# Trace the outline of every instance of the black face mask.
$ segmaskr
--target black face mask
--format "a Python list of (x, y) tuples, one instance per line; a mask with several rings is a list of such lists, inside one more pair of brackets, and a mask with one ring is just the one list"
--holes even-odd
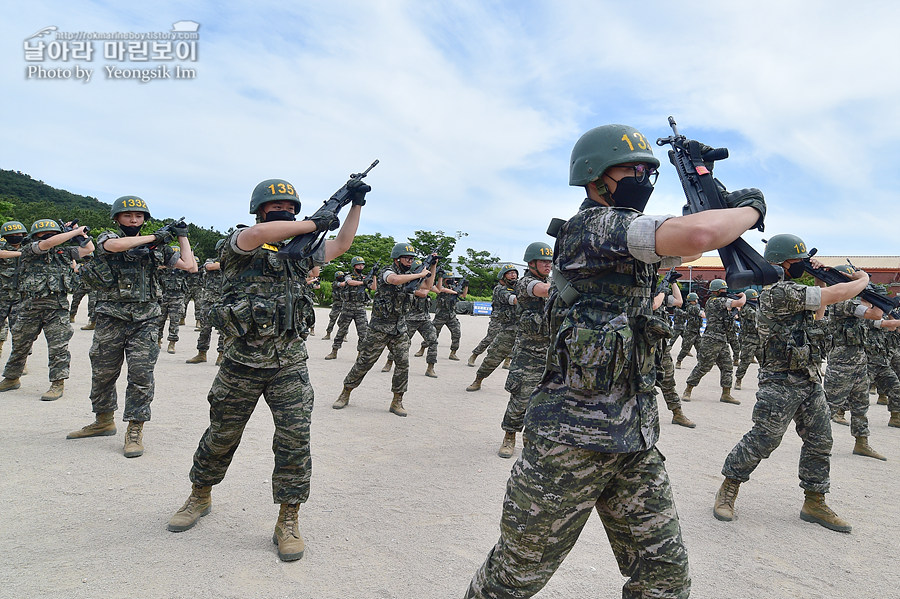
[(141, 226), (132, 226), (120, 225), (121, 230), (125, 235), (129, 237), (136, 236), (140, 233)]
[(625, 177), (617, 182), (616, 190), (610, 196), (616, 207), (623, 207), (632, 208), (642, 213), (654, 188), (648, 177), (642, 182), (638, 182), (637, 177)]
[(24, 235), (10, 235), (5, 237), (7, 242), (12, 245), (20, 245), (24, 239)]
[(295, 215), (293, 212), (286, 210), (280, 210), (278, 211), (270, 211), (266, 213), (264, 222), (285, 221), (296, 221)]
[(365, 265), (358, 265), (354, 267), (355, 272), (359, 274), (363, 272), (365, 267), (363, 266)]
[(396, 264), (397, 264), (397, 267), (400, 272), (401, 273), (405, 273), (409, 271), (411, 267), (403, 265), (403, 263), (398, 260)]
[(803, 276), (804, 272), (804, 268), (802, 262), (797, 262), (790, 265), (786, 272), (792, 279), (797, 279)]

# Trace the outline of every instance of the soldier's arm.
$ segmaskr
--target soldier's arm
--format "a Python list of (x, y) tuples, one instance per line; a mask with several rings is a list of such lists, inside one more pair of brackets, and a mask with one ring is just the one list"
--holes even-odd
[(113, 253), (119, 253), (156, 241), (155, 235), (140, 235), (131, 237), (115, 237), (105, 240), (101, 245), (105, 251)]
[(5, 259), (14, 258), (18, 257), (22, 255), (21, 251), (4, 250), (0, 250), (0, 259)]
[(197, 273), (198, 267), (189, 240), (186, 236), (178, 236), (178, 241), (180, 249), (180, 256), (178, 261), (176, 262), (175, 267), (191, 273)]
[(348, 251), (354, 239), (358, 227), (361, 210), (361, 205), (352, 205), (335, 239), (325, 240), (325, 262), (329, 262)]
[(723, 247), (740, 237), (743, 233), (756, 224), (760, 217), (760, 212), (750, 206), (706, 211), (668, 219), (656, 229), (656, 253), (661, 256), (682, 256), (686, 258)]
[(672, 306), (676, 308), (681, 308), (683, 305), (683, 298), (681, 293), (680, 288), (677, 283), (673, 282), (671, 285), (673, 301)]

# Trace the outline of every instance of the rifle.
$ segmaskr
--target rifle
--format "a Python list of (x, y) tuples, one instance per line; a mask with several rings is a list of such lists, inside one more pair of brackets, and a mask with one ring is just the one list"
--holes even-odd
[(456, 295), (461, 295), (464, 289), (468, 286), (469, 282), (466, 278), (462, 278), (456, 286), (450, 287), (458, 294)]
[[(434, 255), (434, 251), (422, 260), (421, 264), (415, 265), (407, 274), (416, 274), (421, 272), (424, 270), (430, 270), (432, 265), (444, 259), (444, 257)], [(413, 279), (405, 284), (403, 289), (407, 293), (414, 293), (420, 286), (424, 279)]]
[[(145, 257), (152, 251), (156, 249), (161, 245), (165, 245), (159, 239), (127, 250), (123, 253), (130, 259), (139, 259)], [(177, 220), (159, 227), (154, 233), (155, 234), (162, 232), (168, 233), (174, 236), (174, 229), (176, 225), (180, 227), (185, 226), (185, 216)]]
[(380, 262), (376, 261), (372, 268), (367, 276), (363, 278), (364, 285), (367, 289), (371, 285), (377, 274), (380, 268)]
[[(881, 293), (870, 283), (858, 296), (881, 310), (886, 315), (891, 315), (892, 312), (900, 313), (900, 298), (887, 296)], [(824, 282), (830, 286), (852, 280), (845, 274), (828, 267), (818, 268), (813, 267), (808, 257), (801, 260), (804, 271), (810, 274), (814, 277)], [(817, 248), (812, 248), (809, 252), (809, 258), (813, 257), (817, 252)], [(856, 268), (848, 259), (849, 266)]]
[[(687, 199), (687, 203), (683, 209), (683, 214), (691, 214), (710, 209), (723, 209), (728, 208), (721, 194), (725, 187), (711, 174), (711, 164), (718, 160), (726, 159), (729, 155), (727, 148), (711, 148), (695, 140), (689, 140), (678, 132), (674, 118), (670, 116), (668, 121), (675, 135), (656, 140), (658, 146), (671, 145), (672, 149), (668, 151), (669, 160), (675, 167)], [(744, 288), (754, 285), (766, 285), (776, 283), (780, 278), (780, 273), (746, 242), (739, 238), (718, 251), (726, 271), (725, 279), (730, 287)]]
[[(71, 226), (67, 226), (63, 221), (59, 220), (58, 222), (63, 233), (69, 232), (74, 229), (78, 228), (78, 221), (76, 220), (71, 221)], [(72, 238), (72, 241), (75, 241), (81, 247), (85, 247), (89, 243), (90, 239), (84, 235), (77, 235)], [(90, 231), (89, 227), (85, 227), (85, 233), (89, 233)]]
[(667, 293), (668, 290), (675, 281), (683, 275), (676, 271), (675, 267), (672, 267), (663, 277), (656, 289), (654, 296), (658, 295), (661, 293)]
[[(297, 260), (308, 258), (314, 254), (325, 240), (328, 231), (314, 232), (296, 236), (276, 253), (279, 258)], [(366, 170), (361, 173), (351, 174), (347, 182), (332, 195), (310, 218), (329, 213), (338, 214), (341, 208), (350, 203), (352, 198), (350, 185), (357, 181), (361, 181), (380, 161), (376, 159)]]

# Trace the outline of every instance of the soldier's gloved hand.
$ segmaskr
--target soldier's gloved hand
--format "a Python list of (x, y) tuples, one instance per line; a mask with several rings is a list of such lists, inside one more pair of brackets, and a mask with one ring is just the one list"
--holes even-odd
[(764, 231), (764, 220), (766, 212), (766, 206), (763, 194), (759, 189), (753, 188), (746, 188), (724, 194), (724, 200), (729, 208), (735, 208), (749, 206), (755, 209), (760, 213), (760, 217), (753, 227), (760, 231)]
[(332, 211), (319, 211), (308, 218), (316, 225), (316, 230), (319, 232), (336, 230), (340, 224), (338, 217)]
[(155, 242), (159, 245), (166, 245), (175, 238), (170, 231), (165, 228), (162, 228), (154, 232)]
[(352, 205), (364, 206), (366, 202), (365, 195), (373, 188), (359, 179), (353, 179), (348, 185), (348, 189), (350, 193)]
[(185, 222), (182, 227), (179, 222), (175, 224), (173, 224), (172, 229), (176, 237), (188, 237), (188, 226)]

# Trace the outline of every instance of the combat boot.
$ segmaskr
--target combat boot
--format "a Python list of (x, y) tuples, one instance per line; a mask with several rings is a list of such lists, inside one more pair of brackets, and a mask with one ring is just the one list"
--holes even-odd
[(202, 486), (194, 483), (189, 497), (185, 503), (170, 519), (167, 526), (167, 530), (174, 532), (180, 532), (185, 531), (193, 527), (200, 518), (210, 513), (211, 509), (211, 486)]
[(69, 439), (74, 439), (101, 436), (111, 436), (116, 434), (116, 427), (114, 421), (114, 412), (102, 412), (96, 414), (94, 422), (76, 431), (69, 433), (66, 438)]
[(326, 360), (332, 360), (337, 358), (337, 351), (336, 349), (332, 349), (332, 351), (323, 358)]
[(352, 389), (345, 386), (336, 401), (332, 405), (333, 409), (341, 409), (347, 406), (349, 402), (350, 396)]
[(207, 352), (199, 349), (197, 355), (185, 361), (186, 363), (190, 364), (203, 363), (207, 362)]
[(185, 326), (186, 324), (185, 318), (183, 317), (182, 317), (179, 322), (179, 326)]
[(900, 428), (900, 412), (891, 412), (891, 415), (888, 424), (889, 427), (893, 427)]
[(11, 390), (19, 389), (21, 385), (19, 378), (4, 378), (0, 383), (0, 392), (3, 392)]
[(218, 352), (218, 355), (215, 364), (217, 366), (221, 365), (223, 360), (223, 352)]
[(805, 500), (800, 513), (800, 518), (805, 521), (819, 524), (829, 529), (847, 533), (851, 532), (851, 525), (846, 521), (837, 516), (825, 503), (824, 498), (824, 494), (805, 490)]
[(70, 323), (74, 323), (75, 321), (75, 317), (74, 315), (70, 315), (69, 321)]
[(305, 543), (299, 532), (298, 515), (299, 504), (282, 503), (273, 536), (273, 542), (277, 547), (278, 556), (283, 561), (295, 561), (301, 559), (305, 550)]
[(390, 372), (393, 366), (393, 362), (389, 357), (381, 370), (381, 372)]
[(720, 397), (720, 402), (728, 403), (730, 404), (739, 405), (741, 402), (732, 396), (730, 393), (731, 387), (722, 387), (722, 393)]
[(740, 482), (734, 479), (729, 478), (725, 478), (716, 495), (714, 507), (714, 517), (721, 521), (731, 521), (735, 519), (735, 511), (734, 504), (739, 490)]
[(680, 360), (678, 360), (675, 365), (675, 369), (681, 369), (682, 367), (682, 361)]
[(139, 421), (130, 421), (128, 425), (125, 437), (125, 442), (123, 451), (126, 458), (140, 457), (144, 451), (142, 443), (142, 432), (143, 422)]
[(172, 354), (176, 353), (175, 352), (176, 341), (169, 341), (167, 349), (167, 353)]
[(502, 368), (505, 369), (509, 370), (510, 369), (510, 365), (511, 359), (512, 358), (508, 357), (504, 360)]
[(845, 410), (839, 410), (833, 414), (831, 418), (832, 422), (846, 426), (849, 426), (849, 421), (845, 417)]
[(672, 412), (673, 415), (671, 423), (690, 428), (695, 428), (696, 424), (692, 421), (687, 418), (680, 407), (673, 409)]
[(734, 367), (738, 367), (739, 365), (739, 359), (734, 359), (733, 361), (733, 365)]
[(742, 378), (736, 378), (735, 380), (734, 389), (737, 390), (741, 390), (742, 388)]
[(161, 349), (163, 341), (162, 337), (161, 339), (160, 337), (158, 340), (158, 347)]
[(64, 390), (64, 380), (60, 380), (52, 381), (50, 388), (39, 398), (43, 401), (54, 401), (59, 399), (63, 396)]
[(852, 452), (853, 454), (867, 457), (871, 457), (885, 462), (887, 458), (876, 451), (869, 445), (867, 437), (860, 436), (856, 438), (856, 442)]
[(478, 355), (473, 353), (468, 360), (467, 365), (470, 367), (475, 367), (476, 363), (477, 356)]
[(460, 359), (456, 354), (456, 350), (452, 350), (447, 358), (452, 361), (460, 361)]
[(879, 394), (877, 400), (877, 405), (888, 405), (888, 401), (887, 396), (883, 394)]
[(477, 391), (481, 389), (481, 384), (484, 379), (477, 377), (475, 379), (466, 389), (467, 392), (472, 392)]
[(95, 330), (96, 326), (94, 321), (90, 321), (87, 325), (81, 327), (81, 330)]
[(331, 334), (330, 332), (326, 332), (322, 339), (325, 340), (330, 340), (331, 338)]
[(498, 456), (504, 458), (510, 458), (513, 456), (516, 442), (516, 433), (507, 431), (505, 435), (500, 448), (498, 452)]
[(693, 386), (687, 385), (686, 388), (681, 397), (682, 401), (686, 402), (690, 402), (691, 400), (691, 393), (694, 388)]
[(871, 384), (870, 384), (868, 392), (870, 394), (874, 394), (877, 392), (877, 388), (875, 384), (873, 383)]
[(420, 346), (419, 350), (414, 354), (414, 357), (421, 357), (424, 355), (425, 351), (425, 346)]
[(389, 410), (390, 412), (402, 417), (406, 417), (408, 413), (404, 408), (402, 402), (403, 393), (399, 393), (395, 392)]
[(426, 369), (425, 376), (432, 378), (438, 378), (438, 375), (435, 373), (433, 364), (428, 364)]

